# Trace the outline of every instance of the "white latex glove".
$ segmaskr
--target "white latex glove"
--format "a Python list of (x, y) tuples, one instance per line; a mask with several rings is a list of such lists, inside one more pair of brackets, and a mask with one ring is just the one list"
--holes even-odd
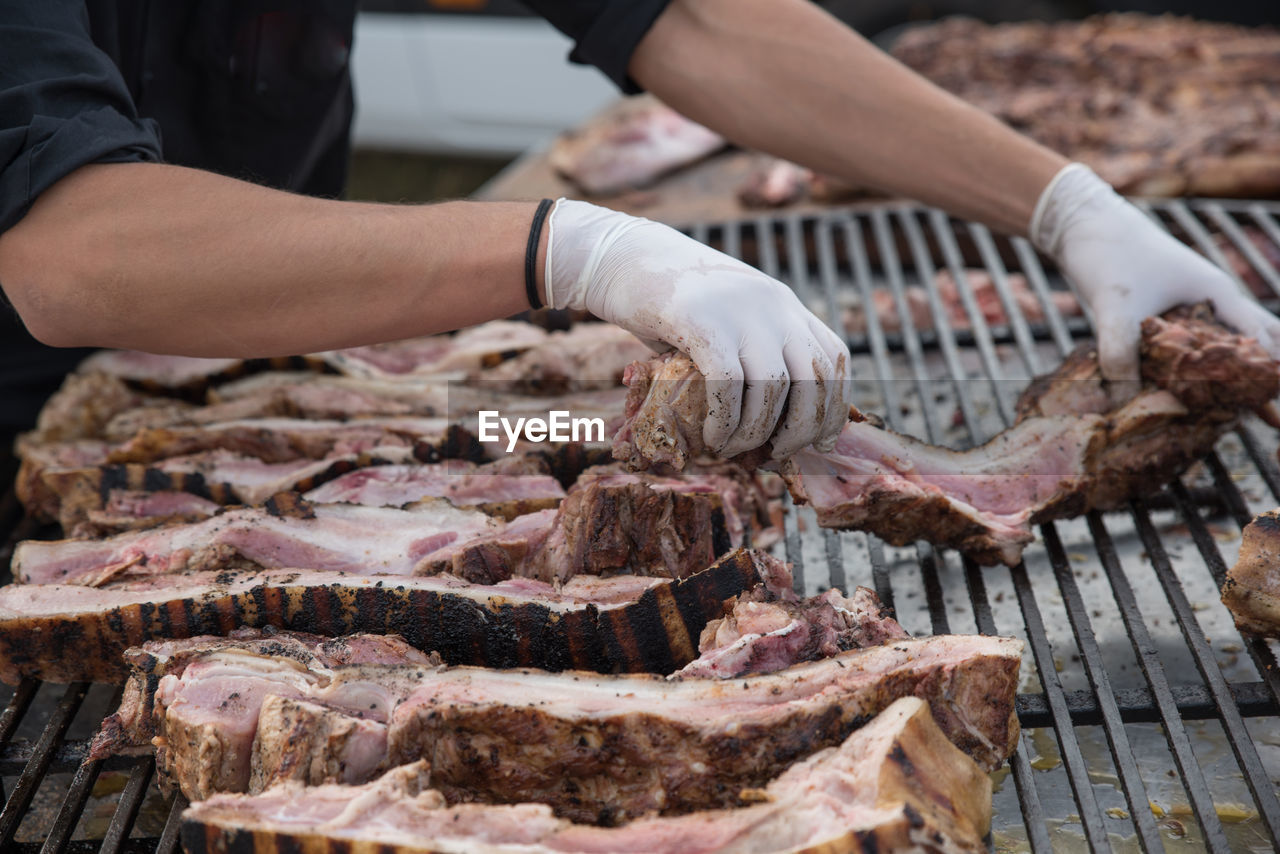
[(1163, 230), (1083, 164), (1073, 163), (1060, 171), (1041, 194), (1031, 223), (1030, 236), (1035, 246), (1053, 257), (1090, 307), (1096, 324), (1100, 365), (1104, 378), (1128, 384), (1139, 380), (1138, 347), (1142, 320), (1179, 304), (1211, 300), (1217, 317), (1243, 334), (1254, 338), (1274, 357), (1280, 358), (1280, 319), (1263, 308), (1222, 270)]
[[(705, 246), (664, 225), (585, 203), (560, 199), (550, 215), (545, 277), (548, 304), (555, 308), (584, 309), (641, 337), (686, 352), (707, 378), (707, 420), (704, 426), (705, 445), (727, 458), (756, 448), (773, 439), (773, 457), (784, 458), (813, 443), (829, 451), (848, 418), (848, 349), (837, 335), (805, 308), (789, 288), (744, 263)], [(786, 417), (778, 424), (785, 405)]]

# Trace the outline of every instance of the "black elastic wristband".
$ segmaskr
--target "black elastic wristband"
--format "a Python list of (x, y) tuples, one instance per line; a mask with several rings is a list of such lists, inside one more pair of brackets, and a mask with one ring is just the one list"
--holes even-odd
[(539, 297), (536, 285), (536, 264), (538, 248), (542, 229), (547, 216), (553, 204), (552, 199), (543, 199), (539, 204), (535, 212), (526, 249), (525, 262), (525, 282), (527, 296), (532, 309), (537, 310), (542, 308), (543, 304)]

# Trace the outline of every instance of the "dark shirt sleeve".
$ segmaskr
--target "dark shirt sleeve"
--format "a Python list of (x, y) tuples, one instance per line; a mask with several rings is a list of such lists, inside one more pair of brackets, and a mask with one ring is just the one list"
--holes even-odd
[(633, 94), (642, 90), (628, 75), (628, 66), (635, 48), (671, 0), (521, 0), (529, 7), (576, 42), (569, 58), (576, 63), (593, 65), (602, 71), (624, 92)]
[(44, 190), (82, 165), (95, 162), (157, 161), (161, 159), (159, 132), (153, 122), (140, 119), (117, 67), (91, 40), (84, 0), (0, 0), (0, 233), (17, 223)]

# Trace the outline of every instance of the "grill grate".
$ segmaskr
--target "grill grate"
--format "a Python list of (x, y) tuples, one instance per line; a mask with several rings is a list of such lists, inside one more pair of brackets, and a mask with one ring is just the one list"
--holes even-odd
[[(997, 850), (1161, 850), (1177, 841), (1192, 851), (1274, 851), (1280, 838), (1280, 679), (1274, 643), (1240, 638), (1215, 597), (1244, 526), (1256, 513), (1280, 504), (1280, 473), (1272, 453), (1275, 438), (1251, 420), (1227, 438), (1185, 478), (1116, 512), (1047, 525), (1016, 568), (985, 568), (924, 543), (897, 549), (866, 535), (821, 530), (807, 508), (788, 508), (781, 549), (795, 567), (796, 587), (810, 594), (830, 586), (871, 585), (912, 632), (1017, 634), (1029, 643), (1017, 712), (1025, 730), (1005, 776), (998, 772), (992, 840)], [(1052, 296), (1070, 289), (1028, 244), (914, 205), (880, 204), (808, 216), (765, 216), (739, 222), (691, 225), (687, 232), (784, 280), (849, 341), (864, 408), (883, 414), (889, 427), (951, 446), (981, 443), (1013, 420), (1013, 404), (1030, 375), (1045, 372), (1091, 332), (1090, 318), (1063, 316)], [(0, 850), (20, 852), (174, 852), (182, 800), (160, 796), (148, 756), (84, 762), (88, 736), (120, 696), (112, 686), (49, 686), (29, 681), (0, 695), (8, 702), (0, 716)], [(1224, 267), (1260, 286), (1267, 306), (1280, 307), (1280, 203), (1207, 201), (1145, 203), (1149, 215)], [(988, 274), (1005, 322), (989, 323), (967, 270)], [(902, 328), (885, 329), (875, 311), (864, 311), (865, 328), (853, 328), (848, 308), (874, 305), (887, 294)], [(0, 524), (11, 542), (34, 533), (22, 526), (11, 491), (0, 504)], [(1014, 273), (1024, 277), (1038, 315), (1029, 319), (1015, 289)], [(922, 288), (929, 322), (914, 322), (909, 289)], [(950, 273), (960, 310), (950, 313), (937, 275)]]

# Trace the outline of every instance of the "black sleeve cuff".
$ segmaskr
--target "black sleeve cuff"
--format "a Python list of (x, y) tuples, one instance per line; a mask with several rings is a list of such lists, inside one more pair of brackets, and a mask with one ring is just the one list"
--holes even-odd
[(626, 94), (636, 94), (643, 90), (628, 74), (628, 67), (635, 48), (671, 0), (522, 0), (526, 5), (576, 42), (569, 57), (572, 62), (596, 66)]
[(641, 2), (610, 3), (579, 38), (569, 58), (575, 62), (594, 65), (607, 75), (625, 94), (636, 94), (643, 90), (629, 75), (628, 68), (632, 56), (639, 42), (647, 33), (657, 18), (666, 8), (671, 0), (641, 0)]
[(27, 127), (13, 129), (4, 133), (22, 133), (25, 137), (17, 158), (0, 171), (0, 232), (7, 230), (24, 216), (37, 197), (55, 183), (81, 166), (95, 162), (112, 162), (159, 161), (161, 157), (157, 130), (150, 120), (131, 120), (108, 105), (86, 110), (71, 117), (34, 116)]

